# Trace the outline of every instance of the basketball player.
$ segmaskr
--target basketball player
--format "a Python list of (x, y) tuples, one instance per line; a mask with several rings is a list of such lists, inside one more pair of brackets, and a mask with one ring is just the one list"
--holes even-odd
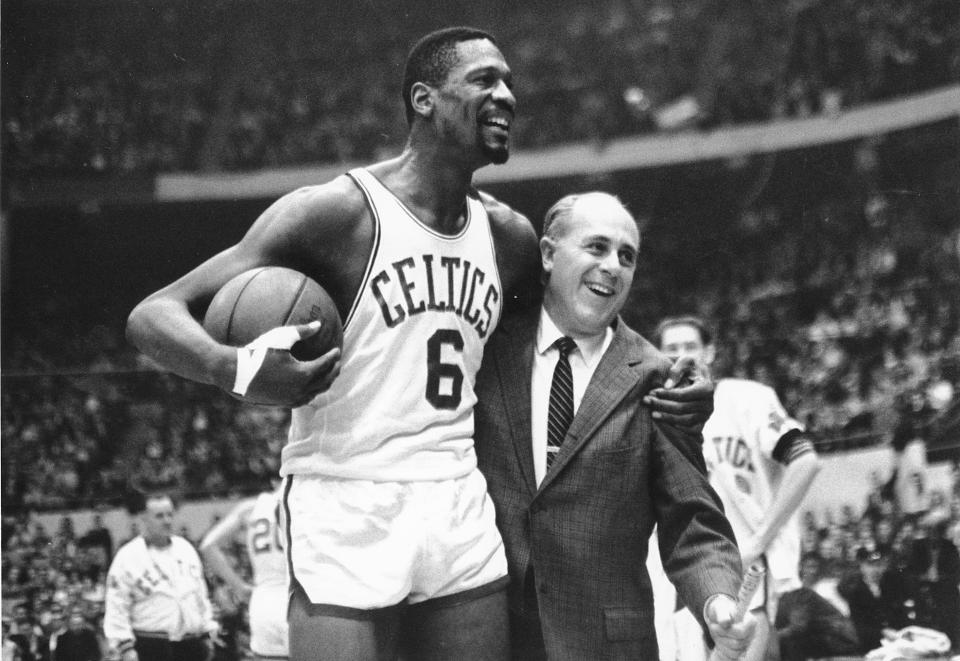
[[(778, 595), (799, 588), (799, 527), (795, 515), (819, 469), (819, 462), (810, 437), (797, 422), (789, 417), (772, 389), (757, 382), (739, 379), (722, 379), (717, 383), (714, 398), (714, 411), (703, 428), (704, 456), (712, 485), (720, 496), (738, 541), (744, 568), (759, 560), (766, 568), (765, 583), (749, 606), (757, 621), (756, 635), (744, 658), (748, 661), (761, 661), (765, 656)], [(673, 360), (688, 355), (709, 366), (716, 355), (711, 335), (702, 320), (694, 317), (666, 318), (658, 327), (656, 334), (660, 349)], [(691, 643), (701, 638), (698, 626), (689, 611), (683, 609), (673, 616), (673, 634), (676, 658), (683, 660), (706, 659), (706, 646)], [(675, 592), (665, 598), (661, 581), (658, 586), (657, 608), (673, 608)], [(660, 629), (657, 637), (668, 638), (670, 634)], [(663, 568), (653, 568), (661, 575)]]
[[(447, 28), (422, 37), (407, 56), (402, 93), (410, 131), (401, 155), (285, 195), (265, 211), (242, 240), (142, 302), (129, 316), (128, 337), (139, 349), (179, 375), (249, 396), (256, 401), (294, 407), (289, 439), (282, 455), (285, 531), (292, 594), (288, 613), (292, 659), (392, 659), (401, 646), (412, 659), (498, 659), (507, 655), (506, 562), (484, 478), (477, 470), (473, 441), (474, 382), (484, 346), (507, 306), (528, 301), (540, 275), (535, 231), (525, 217), (471, 186), (472, 172), (488, 164), (506, 162), (515, 107), (510, 69), (491, 35), (473, 28)], [(216, 343), (196, 320), (220, 287), (239, 272), (266, 265), (288, 266), (320, 282), (332, 296), (344, 321), (343, 357), (337, 349), (313, 361), (299, 362), (289, 354), (292, 338), (276, 342), (258, 364), (247, 352)], [(704, 383), (662, 394), (659, 416), (684, 423), (712, 385)], [(302, 338), (316, 330), (302, 325), (296, 329)]]
[[(279, 516), (281, 492), (278, 483), (275, 491), (265, 491), (254, 497), (242, 501), (206, 534), (200, 545), (200, 550), (207, 567), (227, 583), (236, 595), (248, 604), (250, 635), (250, 648), (257, 660), (286, 659), (288, 655), (288, 630), (286, 618), (288, 594), (286, 565), (279, 524)], [(234, 568), (222, 550), (231, 542), (242, 529), (245, 533), (246, 548), (253, 574), (253, 585), (249, 584)]]

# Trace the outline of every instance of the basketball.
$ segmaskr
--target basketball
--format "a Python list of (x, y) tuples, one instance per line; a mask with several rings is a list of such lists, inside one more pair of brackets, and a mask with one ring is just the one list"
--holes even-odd
[(334, 348), (342, 346), (342, 324), (335, 304), (323, 287), (302, 273), (285, 267), (261, 267), (239, 274), (226, 283), (213, 298), (205, 314), (202, 326), (216, 341), (233, 346), (244, 346), (272, 328), (305, 324), (315, 320), (323, 322), (320, 330), (314, 335), (294, 344), (290, 352), (297, 360), (311, 360), (319, 357)]

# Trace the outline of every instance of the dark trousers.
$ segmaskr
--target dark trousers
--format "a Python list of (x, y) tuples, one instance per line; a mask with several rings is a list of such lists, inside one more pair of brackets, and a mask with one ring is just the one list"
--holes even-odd
[(135, 647), (140, 661), (208, 661), (209, 653), (207, 640), (198, 638), (174, 642), (159, 638), (152, 638), (142, 637), (135, 640)]

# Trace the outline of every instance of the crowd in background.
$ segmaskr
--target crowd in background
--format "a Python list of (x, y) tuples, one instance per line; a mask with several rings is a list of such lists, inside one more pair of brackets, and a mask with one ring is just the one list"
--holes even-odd
[(948, 491), (921, 489), (919, 493), (906, 494), (923, 483), (923, 475), (917, 481), (896, 473), (882, 478), (874, 473), (873, 487), (860, 507), (848, 503), (838, 511), (804, 512), (801, 542), (801, 575), (806, 586), (816, 591), (852, 622), (859, 644), (858, 653), (864, 654), (877, 648), (896, 631), (915, 626), (939, 631), (949, 637), (952, 650), (960, 649), (960, 462), (952, 466), (952, 485)]
[[(686, 108), (699, 128), (817, 114), (916, 92), (960, 81), (960, 4), (946, 0), (852, 0), (781, 3), (606, 0), (598, 3), (484, 3), (446, 2), (387, 5), (289, 2), (281, 12), (264, 0), (147, 3), (109, 0), (97, 4), (25, 2), (4, 6), (2, 137), (4, 176), (218, 171), (371, 159), (396, 151), (405, 133), (398, 88), (405, 51), (427, 23), (474, 23), (499, 36), (514, 70), (521, 109), (510, 138), (521, 149), (675, 128), (668, 111)], [(646, 219), (638, 285), (624, 316), (647, 334), (664, 315), (697, 312), (715, 327), (719, 356), (715, 375), (751, 377), (774, 387), (789, 411), (817, 435), (821, 452), (889, 442), (899, 454), (912, 439), (955, 441), (960, 431), (960, 240), (955, 121), (951, 128), (909, 131), (838, 147), (822, 168), (823, 191), (810, 188), (824, 150), (809, 149), (792, 165), (789, 155), (675, 169), (658, 177), (690, 180), (720, 166), (730, 171), (712, 191), (744, 178), (746, 190), (725, 215), (713, 196), (694, 208), (654, 209)], [(124, 343), (121, 324), (127, 312), (101, 291), (96, 305), (68, 288), (36, 296), (4, 319), (2, 405), (2, 494), (5, 515), (3, 533), (4, 642), (37, 650), (78, 623), (99, 631), (104, 572), (118, 544), (101, 525), (76, 533), (68, 516), (54, 532), (39, 528), (29, 512), (117, 504), (130, 480), (190, 497), (244, 495), (268, 488), (284, 439), (289, 415), (280, 409), (246, 406), (214, 389), (162, 373)], [(884, 615), (890, 625), (954, 626), (937, 620), (938, 586), (960, 578), (948, 545), (933, 553), (930, 539), (960, 545), (960, 497), (955, 473), (953, 492), (926, 494), (919, 506), (904, 507), (888, 481), (878, 479), (865, 504), (805, 516), (804, 560), (817, 562), (817, 589), (843, 607), (842, 591), (865, 574), (884, 573), (897, 588)], [(213, 593), (226, 629), (241, 632), (242, 610), (223, 585), (213, 582)]]
[[(638, 282), (624, 313), (631, 325), (648, 333), (664, 315), (698, 313), (714, 326), (718, 351), (714, 375), (752, 378), (774, 387), (789, 411), (820, 438), (821, 452), (919, 438), (955, 446), (960, 417), (960, 228), (956, 223), (956, 161), (927, 158), (916, 167), (916, 182), (883, 183), (875, 170), (901, 157), (889, 138), (879, 144), (849, 148), (852, 160), (874, 162), (835, 190), (784, 195), (772, 181), (769, 191), (703, 230), (704, 210), (658, 214), (646, 222)], [(123, 341), (123, 321), (129, 311), (98, 289), (96, 306), (71, 290), (46, 290), (40, 303), (19, 306), (4, 328), (2, 408), (3, 497), (8, 506), (44, 509), (118, 501), (128, 476), (187, 495), (251, 493), (267, 487), (285, 437), (288, 414), (280, 409), (246, 406), (216, 390), (162, 372)], [(902, 138), (902, 143), (919, 144), (958, 135), (954, 132), (916, 130)], [(778, 176), (800, 189), (808, 175), (797, 177), (790, 162)]]
[[(903, 494), (914, 487), (912, 479), (903, 484), (902, 476), (874, 474), (873, 487), (862, 503), (848, 503), (837, 510), (805, 511), (801, 518), (802, 574), (815, 574), (804, 581), (855, 623), (862, 653), (878, 647), (882, 628), (899, 629), (912, 625), (930, 628), (948, 634), (955, 649), (960, 647), (960, 504), (960, 463), (954, 463), (949, 490), (926, 489), (918, 497)], [(56, 530), (50, 531), (27, 513), (3, 516), (2, 577), (5, 638), (24, 648), (42, 648), (68, 628), (70, 617), (96, 633), (101, 649), (105, 575), (112, 555), (127, 539), (114, 539), (97, 514), (87, 531), (75, 531), (71, 516), (63, 516)], [(241, 658), (247, 643), (246, 608), (222, 581), (207, 573), (211, 594), (223, 632), (218, 658), (225, 660)], [(878, 606), (864, 614), (853, 594), (860, 580), (880, 585)], [(240, 535), (227, 551), (238, 572), (249, 579), (251, 570)], [(50, 659), (49, 654), (21, 655), (21, 661)], [(128, 538), (139, 534), (133, 524)]]
[[(132, 521), (128, 537), (115, 540), (99, 514), (95, 514), (90, 528), (80, 533), (75, 531), (72, 516), (63, 515), (56, 530), (49, 531), (26, 512), (16, 516), (5, 514), (3, 519), (2, 578), (4, 642), (10, 641), (19, 649), (18, 656), (8, 657), (15, 661), (97, 661), (107, 657), (107, 645), (102, 633), (106, 577), (114, 551), (140, 533), (136, 521)], [(246, 610), (224, 582), (208, 571), (206, 575), (217, 618), (222, 628), (216, 660), (235, 661), (248, 651), (248, 627), (245, 620)], [(242, 538), (238, 536), (227, 551), (239, 574), (251, 580), (251, 569)], [(185, 527), (178, 533), (196, 546), (200, 539), (191, 539)]]
[(588, 5), (575, 2), (485, 2), (372, 3), (339, 7), (303, 1), (285, 3), (282, 12), (266, 1), (222, 0), (200, 4), (180, 0), (157, 5), (141, 1), (59, 5), (54, 13), (46, 3), (18, 3), (6, 11), (4, 31), (3, 169), (20, 174), (235, 170), (319, 162), (346, 162), (371, 159), (400, 147), (406, 130), (397, 94), (406, 51), (425, 26), (468, 23), (491, 29), (501, 42), (515, 72), (521, 111), (512, 129), (511, 141), (520, 149), (687, 126), (707, 127), (817, 114), (951, 84), (960, 79), (958, 8), (951, 0), (855, 0), (778, 3), (658, 0), (606, 0)]
[(188, 497), (250, 493), (267, 487), (279, 470), (278, 455), (286, 437), (287, 412), (277, 408), (246, 406), (213, 390), (176, 377), (152, 372), (78, 377), (64, 376), (22, 379), (20, 386), (3, 388), (4, 506), (51, 510), (82, 504), (119, 503), (131, 478), (149, 488), (171, 489)]

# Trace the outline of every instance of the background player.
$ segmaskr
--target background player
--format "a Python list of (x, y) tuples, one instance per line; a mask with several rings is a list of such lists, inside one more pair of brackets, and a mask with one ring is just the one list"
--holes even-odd
[[(526, 218), (472, 187), (472, 172), (486, 164), (506, 162), (515, 107), (511, 71), (491, 35), (471, 28), (451, 28), (428, 34), (410, 50), (401, 89), (410, 127), (405, 150), (397, 157), (284, 196), (264, 212), (242, 240), (136, 306), (128, 321), (128, 337), (137, 347), (177, 374), (230, 391), (251, 375), (247, 392), (254, 400), (294, 407), (290, 436), (282, 456), (287, 547), (291, 571), (290, 650), (291, 658), (393, 658), (403, 632), (412, 658), (498, 659), (506, 653), (505, 560), (484, 479), (477, 470), (472, 438), (475, 375), (486, 343), (506, 304), (524, 300), (539, 281), (536, 235)], [(220, 287), (236, 274), (261, 265), (288, 265), (319, 281), (332, 296), (345, 323), (342, 374), (337, 349), (313, 361), (297, 362), (281, 344), (253, 373), (238, 361), (244, 352), (213, 342), (196, 320)]]
[[(820, 464), (811, 439), (796, 421), (789, 417), (772, 389), (757, 382), (739, 379), (721, 379), (716, 385), (713, 413), (703, 428), (704, 454), (712, 485), (723, 501), (726, 513), (734, 529), (745, 567), (758, 560), (766, 565), (766, 587), (758, 591), (750, 607), (757, 619), (757, 633), (745, 657), (750, 661), (762, 660), (766, 652), (778, 594), (799, 588), (799, 526), (794, 516), (816, 475)], [(715, 351), (711, 335), (703, 321), (695, 317), (667, 318), (659, 324), (656, 334), (660, 349), (670, 358), (690, 356), (707, 365), (713, 362)], [(689, 644), (698, 638), (699, 627), (684, 608), (673, 619), (677, 635), (676, 653), (680, 659), (706, 658), (706, 648)]]
[(174, 503), (167, 493), (134, 493), (129, 506), (130, 514), (140, 514), (143, 533), (125, 544), (117, 552), (108, 571), (104, 623), (104, 633), (112, 653), (123, 661), (208, 661), (213, 655), (213, 641), (211, 637), (220, 628), (215, 621), (199, 556), (189, 541), (173, 533)]
[[(285, 659), (288, 655), (287, 603), (289, 598), (287, 573), (279, 521), (281, 494), (279, 482), (275, 489), (242, 501), (206, 534), (200, 545), (200, 550), (207, 567), (223, 580), (241, 600), (247, 603), (250, 634), (250, 649), (258, 659)], [(253, 573), (253, 584), (248, 583), (236, 570), (222, 549), (233, 541), (242, 529), (245, 535), (245, 546)]]

